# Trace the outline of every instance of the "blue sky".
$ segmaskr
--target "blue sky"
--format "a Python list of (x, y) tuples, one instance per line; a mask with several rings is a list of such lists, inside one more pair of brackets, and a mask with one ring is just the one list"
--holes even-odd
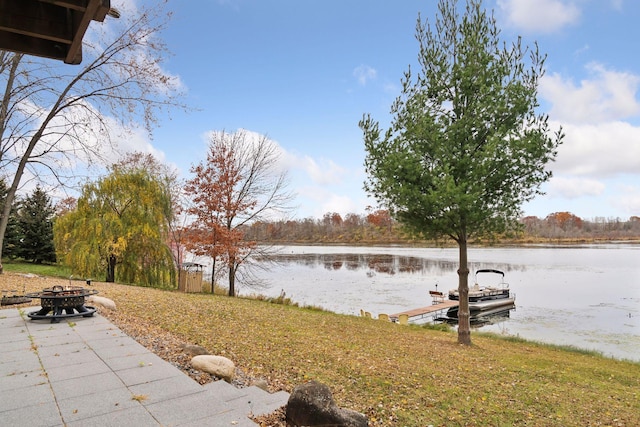
[[(178, 77), (187, 93), (186, 101), (198, 111), (176, 111), (155, 130), (153, 140), (131, 142), (131, 148), (150, 151), (177, 167), (186, 178), (192, 165), (206, 158), (206, 132), (217, 130), (233, 131), (241, 129), (267, 136), (281, 147), (298, 207), (296, 217), (321, 217), (325, 212), (364, 213), (367, 205), (376, 205), (362, 190), (365, 177), (363, 166), (365, 153), (358, 121), (368, 112), (386, 128), (391, 104), (400, 91), (400, 79), (410, 63), (415, 68), (418, 48), (414, 35), (418, 14), (432, 23), (436, 15), (436, 0), (169, 0), (169, 7), (175, 14), (163, 37), (173, 54), (165, 64), (166, 71)], [(554, 178), (543, 187), (547, 194), (524, 206), (524, 214), (542, 217), (556, 211), (570, 211), (584, 219), (640, 216), (640, 56), (638, 52), (640, 3), (635, 0), (485, 0), (484, 6), (494, 10), (503, 38), (509, 41), (520, 35), (527, 46), (537, 41), (542, 52), (548, 54), (545, 78), (541, 82), (539, 99), (553, 126), (562, 124), (567, 137), (552, 168)], [(116, 8), (122, 0), (112, 0)]]

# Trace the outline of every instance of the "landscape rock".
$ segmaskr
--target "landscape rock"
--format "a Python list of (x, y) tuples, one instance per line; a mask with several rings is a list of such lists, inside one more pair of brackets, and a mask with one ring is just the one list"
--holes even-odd
[(305, 427), (365, 427), (369, 426), (367, 417), (365, 415), (352, 410), (339, 408), (333, 399), (332, 394), (328, 386), (314, 381), (309, 382), (295, 387), (289, 398), (286, 409), (286, 421), (288, 426)]
[(204, 355), (208, 355), (209, 353), (204, 347), (197, 345), (189, 344), (185, 344), (181, 346), (184, 352), (193, 356)]
[(116, 305), (114, 301), (108, 298), (94, 295), (90, 295), (86, 300), (86, 301), (95, 305), (98, 305), (104, 308), (111, 310), (116, 310)]
[(223, 379), (228, 382), (232, 381), (235, 375), (235, 364), (229, 359), (223, 356), (209, 355), (197, 355), (191, 359), (191, 364), (193, 368)]

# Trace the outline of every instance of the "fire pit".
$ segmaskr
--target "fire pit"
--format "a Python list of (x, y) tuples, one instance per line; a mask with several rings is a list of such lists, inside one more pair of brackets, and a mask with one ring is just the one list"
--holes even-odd
[(86, 296), (97, 294), (98, 290), (90, 290), (82, 287), (70, 286), (65, 287), (59, 286), (55, 286), (51, 288), (46, 288), (39, 292), (27, 294), (26, 296), (32, 298), (39, 298), (41, 301), (41, 309), (27, 314), (30, 319), (51, 319), (51, 323), (58, 323), (61, 318), (73, 317), (77, 316), (90, 317), (95, 313), (96, 309), (93, 307), (84, 305)]

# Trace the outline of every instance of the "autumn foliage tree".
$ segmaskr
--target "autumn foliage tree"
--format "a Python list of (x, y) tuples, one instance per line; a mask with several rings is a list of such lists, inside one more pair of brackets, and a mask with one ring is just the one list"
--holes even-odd
[(286, 190), (286, 172), (278, 170), (278, 147), (265, 136), (259, 136), (241, 130), (234, 133), (214, 132), (210, 134), (209, 146), (206, 160), (192, 168), (193, 178), (187, 181), (185, 190), (193, 205), (186, 210), (194, 219), (186, 229), (185, 242), (187, 249), (197, 255), (211, 257), (213, 261), (212, 286), (216, 276), (216, 262), (220, 261), (225, 266), (228, 277), (228, 296), (236, 296), (236, 279), (240, 268), (252, 254), (256, 248), (256, 242), (245, 240), (243, 228), (249, 224), (274, 214), (287, 212), (291, 196)]
[(545, 218), (546, 222), (554, 226), (556, 226), (565, 231), (571, 228), (580, 229), (583, 227), (583, 220), (577, 216), (570, 212), (557, 212), (550, 214)]

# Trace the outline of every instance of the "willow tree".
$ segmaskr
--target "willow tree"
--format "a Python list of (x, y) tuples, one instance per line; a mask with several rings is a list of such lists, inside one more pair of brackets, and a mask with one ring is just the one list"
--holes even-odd
[(544, 71), (545, 58), (536, 48), (522, 47), (520, 39), (510, 44), (501, 41), (495, 18), (487, 13), (479, 0), (468, 0), (462, 16), (456, 0), (440, 0), (434, 28), (417, 17), (416, 38), (419, 44), (420, 71), (415, 77), (410, 67), (402, 79), (402, 93), (391, 106), (392, 119), (388, 129), (382, 132), (378, 123), (366, 114), (360, 122), (366, 150), (365, 168), (368, 174), (365, 189), (385, 205), (402, 224), (415, 233), (424, 237), (453, 239), (459, 247), (458, 289), (460, 297), (458, 343), (471, 344), (468, 298), (468, 242), (471, 237), (504, 232), (517, 224), (522, 204), (541, 193), (540, 185), (552, 176), (546, 165), (554, 160), (563, 137), (560, 128), (555, 133), (549, 128), (547, 115), (538, 112), (537, 88)]
[(151, 286), (165, 286), (175, 281), (175, 269), (168, 242), (168, 227), (172, 214), (170, 191), (158, 178), (145, 169), (115, 165), (110, 174), (94, 182), (86, 184), (78, 200), (76, 209), (65, 214), (55, 221), (54, 236), (59, 259), (63, 259), (65, 264), (70, 266), (74, 273), (86, 277), (106, 277), (107, 283), (116, 281)]

